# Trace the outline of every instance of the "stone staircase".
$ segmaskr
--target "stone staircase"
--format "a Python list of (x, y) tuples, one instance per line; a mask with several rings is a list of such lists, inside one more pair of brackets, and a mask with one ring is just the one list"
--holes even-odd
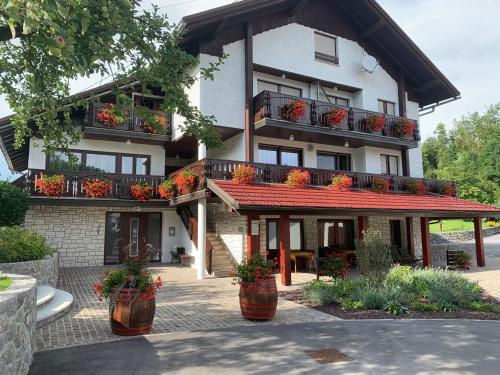
[(38, 328), (47, 324), (59, 318), (67, 312), (68, 312), (73, 302), (73, 296), (69, 293), (59, 289), (57, 289), (47, 285), (42, 285), (37, 288), (36, 304), (37, 306), (37, 312), (36, 327)]
[(233, 270), (234, 263), (229, 253), (226, 249), (222, 241), (218, 235), (214, 232), (207, 232), (207, 238), (213, 246), (212, 255), (212, 274), (217, 277), (228, 277)]

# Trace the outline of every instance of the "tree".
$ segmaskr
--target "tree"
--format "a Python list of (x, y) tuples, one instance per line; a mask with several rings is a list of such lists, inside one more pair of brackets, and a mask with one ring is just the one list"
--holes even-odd
[[(44, 140), (44, 149), (50, 153), (58, 148), (67, 149), (68, 145), (75, 142), (80, 136), (68, 117), (73, 108), (86, 104), (80, 100), (68, 100), (70, 80), (90, 75), (112, 76), (116, 84), (115, 92), (120, 98), (120, 86), (125, 82), (135, 82), (147, 93), (153, 86), (165, 94), (161, 110), (178, 113), (185, 119), (179, 128), (189, 135), (193, 135), (209, 147), (218, 146), (221, 141), (212, 128), (216, 118), (204, 115), (195, 107), (191, 105), (185, 90), (195, 84), (195, 79), (186, 73), (197, 64), (196, 58), (181, 49), (179, 43), (182, 37), (182, 30), (169, 23), (166, 16), (158, 14), (156, 6), (150, 11), (138, 12), (140, 1), (136, 0), (0, 0), (0, 92), (6, 96), (8, 104), (16, 114), (12, 122), (15, 129), (16, 145), (21, 146), (26, 137), (35, 134)], [(212, 79), (224, 57), (200, 70), (202, 79)], [(118, 104), (124, 106), (130, 104), (123, 100)]]
[(425, 176), (431, 178), (452, 179), (457, 181), (458, 195), (463, 198), (475, 200), (484, 203), (491, 203), (500, 202), (500, 158), (498, 157), (500, 148), (500, 103), (488, 108), (485, 114), (481, 115), (476, 112), (463, 117), (454, 123), (453, 129), (447, 131), (444, 124), (438, 124), (433, 136), (428, 138), (423, 145), (424, 172)]
[(0, 181), (0, 226), (8, 226), (21, 225), (24, 221), (25, 214), (28, 208), (27, 200), (28, 196), (26, 192), (7, 181)]

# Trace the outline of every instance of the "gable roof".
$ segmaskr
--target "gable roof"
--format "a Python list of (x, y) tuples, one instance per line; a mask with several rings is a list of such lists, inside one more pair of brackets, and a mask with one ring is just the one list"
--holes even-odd
[[(254, 30), (255, 34), (293, 22), (316, 28), (322, 26), (331, 30), (324, 30), (348, 39), (367, 41), (366, 50), (381, 61), (382, 65), (396, 81), (402, 73), (407, 84), (406, 89), (419, 104), (421, 108), (447, 100), (459, 98), (460, 94), (458, 90), (432, 62), (375, 0), (358, 0), (354, 1), (334, 0), (244, 0), (184, 17), (181, 22), (187, 32), (182, 43), (187, 50), (193, 53), (204, 52), (203, 48), (208, 48), (208, 54), (217, 51), (213, 47), (215, 37), (220, 37), (224, 44), (243, 39), (244, 32), (243, 28), (246, 22), (258, 23)], [(334, 21), (325, 17), (324, 10), (330, 17), (338, 17)], [(310, 14), (315, 9), (321, 9), (314, 17)], [(220, 54), (222, 45), (217, 45)], [(345, 25), (347, 19), (350, 26)], [(266, 17), (271, 19), (261, 21)]]

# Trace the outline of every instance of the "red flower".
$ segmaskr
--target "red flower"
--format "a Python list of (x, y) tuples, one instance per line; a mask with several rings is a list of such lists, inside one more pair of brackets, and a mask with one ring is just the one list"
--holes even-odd
[(90, 178), (90, 179), (85, 180), (82, 187), (87, 197), (96, 198), (102, 198), (106, 196), (112, 189), (112, 184), (110, 180), (104, 179), (94, 179)]
[(310, 180), (310, 176), (308, 171), (303, 171), (296, 169), (294, 169), (289, 172), (287, 176), (287, 180), (285, 182), (289, 187), (296, 188), (303, 188), (309, 184)]
[(252, 184), (254, 180), (256, 177), (256, 171), (254, 167), (245, 165), (243, 164), (239, 164), (234, 170), (232, 177), (233, 182), (241, 184), (248, 185)]
[(352, 178), (346, 175), (337, 175), (332, 178), (332, 182), (329, 186), (331, 189), (336, 190), (343, 191), (350, 190), (353, 184), (353, 182)]
[(281, 108), (282, 112), (282, 116), (285, 120), (294, 121), (295, 121), (301, 118), (305, 113), (306, 109), (306, 105), (305, 101), (301, 100), (294, 100), (292, 101)]
[(42, 194), (49, 196), (53, 196), (60, 197), (63, 193), (64, 189), (65, 179), (63, 175), (44, 175), (40, 178), (35, 180), (35, 188)]
[(175, 195), (175, 184), (172, 180), (168, 179), (158, 186), (158, 192), (161, 198), (164, 199), (170, 199), (174, 197)]
[(194, 190), (196, 181), (196, 175), (190, 170), (184, 170), (177, 175), (175, 179), (175, 183), (177, 187), (177, 191), (181, 194), (186, 194), (190, 193)]
[(371, 131), (382, 131), (385, 127), (385, 116), (383, 115), (373, 115), (369, 117), (368, 118), (368, 124), (370, 128)]
[(376, 176), (372, 178), (372, 188), (375, 192), (380, 193), (384, 193), (389, 191), (390, 189), (390, 185), (391, 185), (390, 181), (386, 179), (381, 177)]
[(146, 182), (138, 182), (140, 183), (133, 184), (130, 188), (130, 192), (133, 199), (140, 201), (144, 201), (149, 200), (152, 196), (153, 190), (152, 185)]
[(324, 115), (324, 120), (326, 124), (332, 126), (341, 125), (348, 113), (347, 111), (341, 108), (334, 108), (334, 109)]

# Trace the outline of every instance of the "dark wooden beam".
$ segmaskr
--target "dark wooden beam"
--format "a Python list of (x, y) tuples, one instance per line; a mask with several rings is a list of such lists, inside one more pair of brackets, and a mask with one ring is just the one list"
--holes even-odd
[(291, 268), (290, 245), (290, 223), (289, 214), (281, 214), (279, 220), (279, 231), (280, 253), (280, 265), (281, 283), (286, 286), (291, 285)]
[(258, 227), (258, 234), (252, 234), (252, 222), (259, 221), (260, 218), (258, 214), (248, 214), (247, 217), (247, 257), (251, 257), (256, 254), (260, 253), (260, 224)]
[(253, 162), (254, 158), (254, 146), (253, 148), (254, 138), (253, 134), (254, 130), (253, 98), (253, 24), (249, 21), (246, 25), (245, 46), (245, 147), (245, 158), (247, 162)]
[(403, 176), (408, 177), (410, 176), (410, 170), (409, 155), (409, 151), (408, 147), (402, 147), (401, 152), (402, 168), (402, 172)]
[(482, 224), (481, 217), (475, 217), (474, 220), (475, 245), (476, 250), (476, 254), (477, 266), (480, 267), (484, 267), (485, 265), (484, 245), (483, 241)]
[(436, 78), (436, 79), (422, 83), (414, 87), (413, 90), (416, 92), (421, 92), (433, 87), (434, 87), (440, 84), (440, 80)]
[(371, 35), (380, 29), (386, 24), (384, 20), (381, 19), (379, 20), (371, 26), (366, 29), (365, 31), (361, 33), (361, 38), (364, 39)]
[(398, 96), (399, 112), (399, 116), (403, 117), (407, 117), (407, 112), (406, 91), (406, 86), (404, 74), (401, 70), (400, 73), (398, 81)]
[(415, 256), (415, 250), (413, 236), (413, 218), (411, 217), (406, 217), (406, 232), (407, 246), (409, 253)]
[(358, 216), (358, 239), (361, 241), (364, 237), (364, 233), (368, 228), (368, 216)]
[(430, 238), (429, 227), (429, 217), (420, 217), (421, 233), (422, 250), (423, 266), (428, 267), (432, 266), (432, 251)]
[(207, 43), (211, 43), (214, 39), (215, 40), (228, 24), (228, 18), (226, 17), (225, 16), (222, 20), (214, 30), (210, 33), (205, 42)]
[(296, 5), (295, 5), (290, 9), (288, 13), (288, 17), (291, 18), (300, 10), (304, 8), (310, 1), (311, 0), (299, 0)]

